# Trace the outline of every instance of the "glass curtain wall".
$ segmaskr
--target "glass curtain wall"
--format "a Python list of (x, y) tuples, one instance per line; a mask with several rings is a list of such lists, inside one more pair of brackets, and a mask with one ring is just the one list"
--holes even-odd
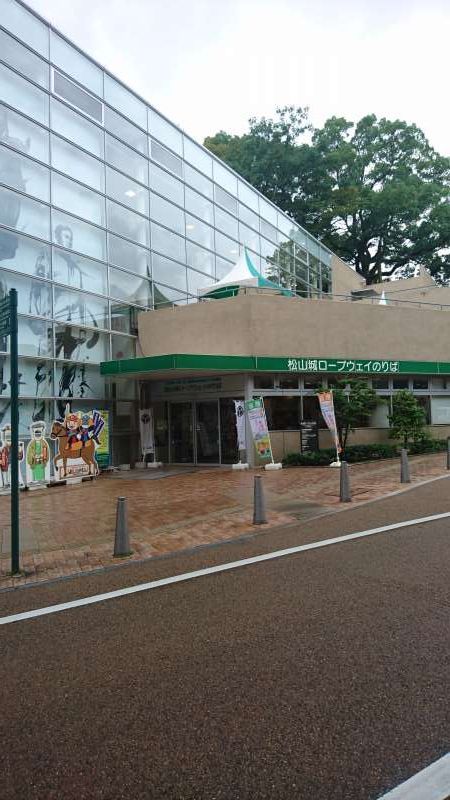
[[(119, 386), (110, 397), (98, 366), (101, 360), (131, 358), (135, 353), (138, 311), (195, 301), (198, 290), (227, 274), (244, 246), (248, 247), (256, 267), (268, 277), (308, 297), (331, 291), (330, 252), (204, 149), (16, 0), (0, 0), (0, 298), (14, 287), (19, 291), (21, 376), (21, 436), (27, 438), (30, 421), (61, 415), (67, 402), (114, 409), (116, 432), (126, 438), (135, 433), (134, 390), (128, 387), (125, 399)], [(9, 421), (9, 389), (6, 341), (0, 341), (0, 428)]]

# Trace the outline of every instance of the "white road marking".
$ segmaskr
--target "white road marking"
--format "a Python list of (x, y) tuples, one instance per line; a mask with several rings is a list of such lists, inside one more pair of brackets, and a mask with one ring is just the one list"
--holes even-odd
[(446, 800), (450, 795), (450, 753), (447, 754), (386, 794), (378, 800)]
[(55, 605), (28, 611), (0, 618), (0, 625), (5, 625), (21, 621), (93, 604), (157, 588), (239, 568), (311, 550), (317, 549), (403, 528), (431, 522), (450, 517), (450, 511), (439, 514), (405, 521), (377, 528), (289, 548), (231, 562), (132, 586)]

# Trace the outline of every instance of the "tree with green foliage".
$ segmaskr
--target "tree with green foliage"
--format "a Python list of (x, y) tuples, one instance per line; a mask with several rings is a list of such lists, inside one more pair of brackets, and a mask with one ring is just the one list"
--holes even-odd
[[(357, 427), (366, 425), (380, 400), (375, 391), (364, 380), (348, 377), (333, 383), (333, 399), (337, 431), (340, 445), (343, 451), (345, 451), (349, 433)], [(322, 387), (317, 392), (328, 391)]]
[(392, 412), (389, 416), (390, 431), (389, 436), (390, 438), (403, 440), (403, 445), (406, 449), (409, 440), (418, 441), (425, 439), (427, 434), (424, 428), (426, 420), (425, 412), (415, 396), (408, 390), (400, 390), (394, 394), (392, 402)]
[(308, 109), (289, 107), (278, 109), (276, 119), (249, 119), (250, 131), (242, 136), (231, 136), (223, 131), (205, 140), (205, 146), (225, 161), (302, 226), (308, 229), (345, 260), (352, 264), (369, 285), (396, 274), (411, 275), (418, 266), (425, 266), (439, 283), (450, 281), (450, 159), (439, 155), (416, 125), (397, 120), (377, 119), (376, 115), (367, 115), (355, 124), (343, 118), (332, 117), (320, 128), (312, 129), (308, 119)]

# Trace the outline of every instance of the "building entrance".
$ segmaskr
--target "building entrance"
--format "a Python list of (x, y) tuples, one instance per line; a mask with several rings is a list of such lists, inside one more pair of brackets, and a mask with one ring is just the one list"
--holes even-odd
[(195, 402), (195, 411), (196, 421), (195, 425), (196, 439), (196, 463), (220, 463), (220, 443), (219, 420), (219, 412), (218, 399)]
[(193, 404), (190, 402), (180, 402), (170, 404), (170, 461), (174, 463), (194, 463), (194, 436), (193, 413)]
[(239, 458), (234, 411), (234, 401), (227, 398), (182, 401), (158, 402), (153, 404), (155, 424), (156, 459), (166, 463), (181, 464), (228, 464), (236, 462)]

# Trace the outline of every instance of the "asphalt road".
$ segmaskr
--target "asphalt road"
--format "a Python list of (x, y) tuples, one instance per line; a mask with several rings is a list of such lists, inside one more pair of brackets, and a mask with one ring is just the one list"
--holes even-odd
[[(373, 800), (450, 750), (450, 518), (439, 521), (311, 551), (114, 600), (0, 627), (0, 799), (7, 800), (166, 798), (173, 800), (258, 800), (264, 798), (311, 800)], [(445, 479), (374, 504), (231, 544), (34, 588), (0, 593), (1, 616), (284, 547), (450, 510), (450, 481)]]

